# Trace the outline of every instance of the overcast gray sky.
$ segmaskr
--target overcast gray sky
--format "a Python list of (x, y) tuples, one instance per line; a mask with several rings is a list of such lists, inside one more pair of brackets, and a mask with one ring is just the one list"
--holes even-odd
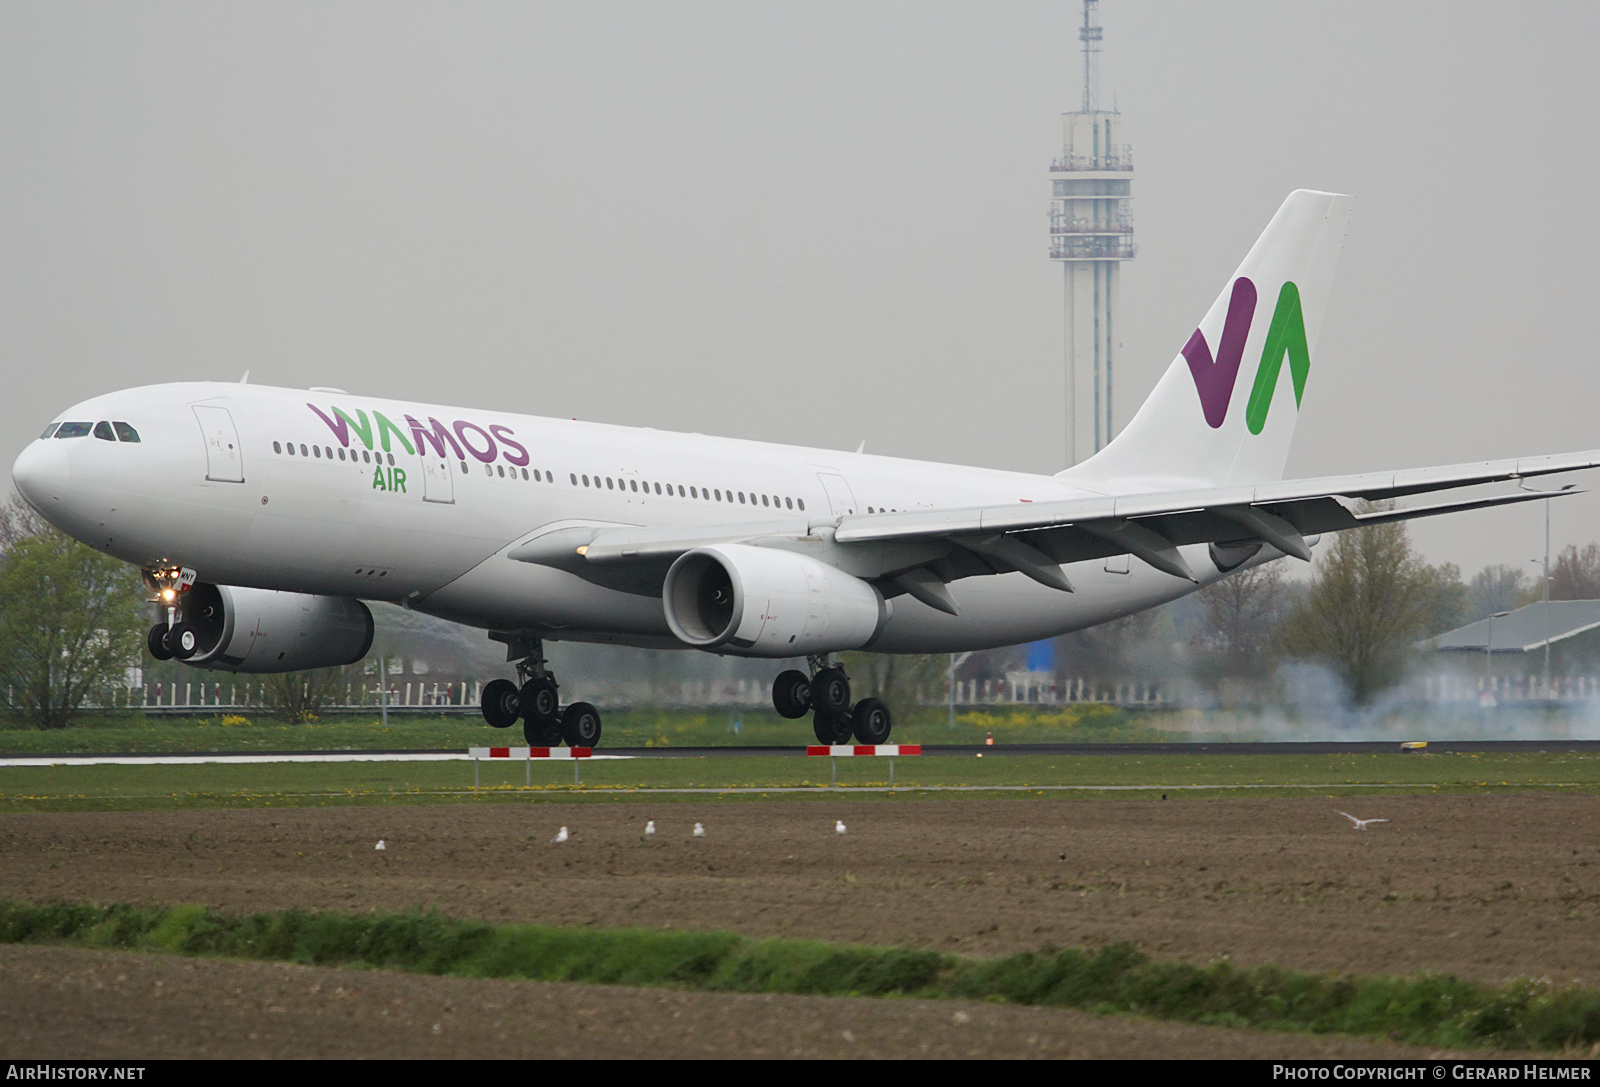
[[(0, 458), (6, 462), (68, 403), (114, 388), (174, 379), (252, 380), (827, 446), (1044, 472), (1063, 467), (1060, 269), (1046, 258), (1047, 164), (1060, 145), (1059, 114), (1079, 103), (1078, 3), (803, 2), (97, 3), (11, 0), (0, 6), (0, 350), (8, 379), (0, 408)], [(1597, 207), (1600, 4), (1241, 0), (1104, 0), (1103, 100), (1118, 102), (1135, 155), (1138, 258), (1125, 271), (1122, 411), (1129, 414), (1174, 355), (1286, 192), (1300, 186), (1355, 193), (1356, 209), (1289, 468), (1297, 476), (1599, 447), (1590, 300), (1600, 295)], [(1526, 563), (1543, 551), (1543, 514), (1533, 507), (1448, 517), (1414, 532), (1431, 561)], [(1554, 546), (1600, 538), (1600, 498), (1585, 495), (1554, 506)]]

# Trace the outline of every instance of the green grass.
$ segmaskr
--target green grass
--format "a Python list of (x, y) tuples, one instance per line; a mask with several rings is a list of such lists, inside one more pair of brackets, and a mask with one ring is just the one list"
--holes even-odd
[[(888, 768), (884, 759), (837, 759), (838, 790), (831, 788), (831, 760), (822, 757), (742, 756), (585, 761), (580, 766), (582, 785), (574, 787), (571, 761), (539, 761), (532, 764), (532, 788), (524, 786), (527, 764), (504, 759), (480, 762), (481, 788), (475, 788), (472, 762), (304, 763), (0, 767), (0, 812), (182, 809), (186, 808), (449, 803), (703, 799), (703, 794), (661, 794), (658, 789), (759, 790), (725, 797), (822, 798), (866, 786), (887, 786)], [(1068, 756), (1005, 756), (1002, 749), (988, 749), (985, 757), (921, 756), (896, 759), (896, 786), (956, 786), (1017, 789), (1003, 796), (1088, 796), (1119, 799), (1148, 793), (1059, 791), (1084, 786), (1124, 786), (1143, 791), (1188, 786), (1179, 796), (1285, 796), (1514, 790), (1552, 787), (1588, 793), (1600, 792), (1600, 754), (1411, 755), (1377, 754), (1217, 756), (1142, 755)], [(857, 795), (881, 800), (892, 794), (865, 791)], [(926, 797), (927, 793), (899, 792), (897, 798)], [(759, 792), (797, 787), (809, 792)], [(979, 791), (945, 796), (998, 795)]]
[(995, 960), (963, 958), (924, 950), (846, 946), (786, 939), (750, 940), (726, 933), (575, 929), (453, 921), (437, 913), (342, 915), (287, 911), (233, 916), (192, 904), (166, 908), (0, 903), (0, 942), (46, 943), (462, 976), (665, 987), (682, 990), (967, 999), (1082, 1009), (1245, 1028), (1386, 1037), (1426, 1046), (1573, 1050), (1600, 1042), (1600, 993), (1576, 986), (1558, 989), (1545, 982), (1524, 980), (1500, 987), (1473, 984), (1450, 976), (1342, 977), (1263, 967), (1243, 970), (1223, 961), (1204, 967), (1150, 958), (1124, 943), (1089, 952), (1048, 948)]
[[(66, 729), (44, 731), (20, 726), (15, 720), (0, 722), (0, 754), (248, 752), (314, 750), (463, 750), (470, 746), (523, 744), (521, 729), (492, 730), (476, 715), (401, 715), (393, 712), (386, 727), (374, 714), (330, 715), (309, 724), (286, 724), (264, 715), (248, 716), (245, 724), (223, 724), (225, 714), (185, 717), (146, 717), (137, 714), (89, 717)], [(1087, 705), (1044, 710), (1024, 709), (959, 715), (952, 730), (942, 709), (918, 709), (897, 718), (894, 740), (903, 743), (981, 743), (992, 732), (999, 742), (1121, 742), (1172, 738), (1144, 727), (1142, 716), (1104, 706)], [(769, 709), (704, 712), (681, 710), (628, 709), (607, 711), (604, 715), (604, 747), (800, 746), (816, 742), (809, 718), (788, 721)]]

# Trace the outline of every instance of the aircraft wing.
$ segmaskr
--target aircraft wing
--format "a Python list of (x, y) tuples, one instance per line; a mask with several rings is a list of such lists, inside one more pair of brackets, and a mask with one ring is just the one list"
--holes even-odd
[(1229, 550), (1264, 544), (1308, 561), (1312, 555), (1304, 537), (1332, 531), (1540, 499), (1576, 492), (1524, 490), (1391, 510), (1362, 511), (1358, 504), (1599, 467), (1600, 450), (1579, 453), (1226, 487), (1099, 496), (1089, 498), (847, 516), (833, 522), (791, 520), (688, 528), (576, 527), (543, 534), (510, 550), (509, 558), (561, 568), (602, 585), (657, 596), (668, 567), (681, 553), (717, 543), (751, 543), (800, 551), (874, 583), (889, 597), (903, 592), (953, 615), (955, 606), (943, 585), (964, 577), (1016, 571), (1062, 591), (1073, 591), (1060, 565), (1128, 553), (1173, 576), (1197, 580), (1177, 547), (1204, 542)]

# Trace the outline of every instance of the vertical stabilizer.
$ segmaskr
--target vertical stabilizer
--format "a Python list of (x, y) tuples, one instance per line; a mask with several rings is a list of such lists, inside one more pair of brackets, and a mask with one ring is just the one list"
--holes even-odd
[(1354, 198), (1302, 189), (1290, 194), (1129, 425), (1101, 452), (1058, 476), (1091, 486), (1118, 481), (1141, 489), (1250, 483), (1281, 479), (1302, 400), (1315, 370), (1315, 347)]

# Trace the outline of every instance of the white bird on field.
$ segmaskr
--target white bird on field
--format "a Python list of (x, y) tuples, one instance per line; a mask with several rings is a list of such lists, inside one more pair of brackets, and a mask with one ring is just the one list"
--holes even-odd
[(844, 835), (847, 830), (846, 825), (840, 820), (836, 820), (835, 831), (836, 835)]
[(1361, 830), (1365, 830), (1369, 824), (1376, 823), (1388, 823), (1389, 819), (1359, 819), (1347, 813), (1335, 809), (1337, 813), (1342, 815), (1346, 818), (1351, 820), (1354, 825), (1354, 829)]
[(375, 846), (375, 850), (380, 851), (386, 851), (386, 840), (379, 840)]
[(551, 844), (558, 844), (566, 842), (569, 837), (568, 827), (562, 826), (555, 837), (551, 839)]
[(656, 828), (653, 820), (648, 820), (643, 832), (645, 836), (653, 836), (656, 832)]
[(699, 838), (705, 837), (705, 831), (703, 826), (700, 822), (695, 822), (693, 830), (693, 836)]

